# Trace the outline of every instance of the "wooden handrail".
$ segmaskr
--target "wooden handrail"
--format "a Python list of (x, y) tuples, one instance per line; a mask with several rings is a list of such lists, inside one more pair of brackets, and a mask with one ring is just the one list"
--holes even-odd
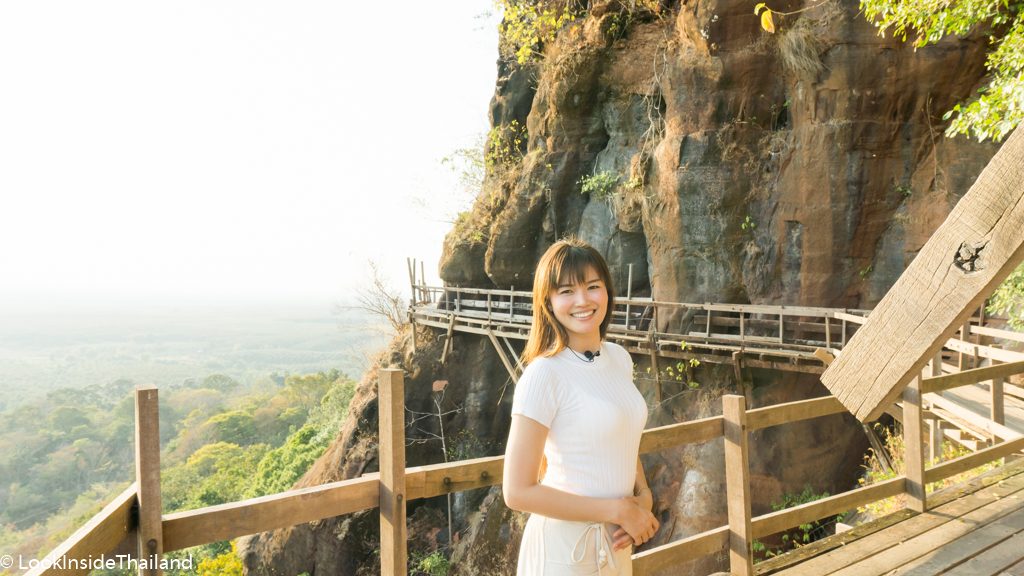
[(753, 518), (752, 523), (753, 538), (759, 538), (780, 532), (802, 524), (809, 523), (824, 517), (833, 516), (864, 505), (897, 495), (905, 490), (905, 476), (900, 476), (879, 483), (863, 487)]
[(137, 484), (133, 483), (110, 502), (97, 514), (45, 557), (36, 567), (29, 570), (25, 576), (41, 576), (55, 574), (88, 574), (90, 570), (57, 569), (53, 565), (60, 560), (85, 559), (107, 553), (116, 548), (128, 539), (134, 537), (137, 526), (132, 511), (137, 501)]
[(972, 369), (923, 379), (921, 387), (922, 393), (937, 392), (947, 390), (996, 378), (1002, 378), (1024, 372), (1024, 360)]
[(845, 407), (835, 398), (831, 396), (786, 403), (751, 410), (747, 411), (747, 425), (749, 430), (754, 430), (845, 412)]

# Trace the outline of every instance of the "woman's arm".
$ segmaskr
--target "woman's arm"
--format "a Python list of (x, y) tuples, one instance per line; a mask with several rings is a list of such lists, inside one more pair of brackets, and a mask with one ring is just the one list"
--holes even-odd
[(642, 463), (638, 456), (637, 463), (637, 467), (634, 494), (640, 501), (642, 507), (646, 510), (652, 510), (653, 506), (653, 496), (646, 479)]
[[(638, 506), (645, 511), (651, 511), (653, 506), (653, 494), (648, 485), (640, 458), (638, 458), (633, 500), (637, 502)], [(614, 549), (620, 549), (635, 543), (638, 545), (652, 538), (661, 524), (655, 518), (649, 532), (642, 535), (642, 540), (634, 537), (621, 528), (612, 535)]]
[(643, 533), (652, 532), (657, 521), (648, 510), (643, 510), (634, 497), (615, 499), (594, 498), (577, 495), (539, 484), (537, 476), (543, 454), (543, 449), (549, 428), (529, 418), (518, 414), (512, 416), (512, 423), (506, 449), (503, 477), (503, 494), (506, 505), (512, 509), (570, 521), (607, 522), (619, 525), (636, 540), (641, 540)]

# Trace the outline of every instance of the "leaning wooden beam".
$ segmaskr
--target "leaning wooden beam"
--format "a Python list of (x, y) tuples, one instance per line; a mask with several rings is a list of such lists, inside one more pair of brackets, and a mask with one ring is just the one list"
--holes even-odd
[(496, 352), (509, 375), (512, 382), (514, 383), (518, 382), (518, 375), (512, 363), (509, 359), (498, 340), (495, 334), (492, 330), (488, 330), (487, 334)]
[(921, 372), (927, 362), (953, 332), (968, 321), (972, 313), (995, 288), (1024, 258), (1024, 174), (1024, 133), (1024, 129), (1013, 132), (975, 182), (845, 347), (843, 352), (821, 376), (823, 384), (862, 422), (875, 420), (896, 400), (909, 382)]
[(137, 484), (133, 483), (66, 540), (52, 551), (35, 567), (26, 572), (25, 576), (74, 575), (85, 575), (90, 573), (90, 569), (75, 570), (70, 568), (59, 569), (53, 566), (57, 560), (62, 559), (66, 562), (70, 560), (87, 560), (105, 554), (110, 554), (120, 543), (133, 534), (136, 527), (131, 508), (136, 504)]

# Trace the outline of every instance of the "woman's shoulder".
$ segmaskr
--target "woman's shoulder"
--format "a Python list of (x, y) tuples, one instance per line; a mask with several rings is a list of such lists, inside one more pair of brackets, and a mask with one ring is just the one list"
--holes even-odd
[(538, 356), (529, 362), (524, 369), (521, 377), (544, 378), (553, 377), (556, 375), (558, 362), (555, 358), (546, 356)]
[(618, 359), (625, 361), (631, 361), (631, 357), (628, 351), (622, 346), (616, 343), (608, 341), (604, 341), (604, 346), (610, 351), (610, 355)]

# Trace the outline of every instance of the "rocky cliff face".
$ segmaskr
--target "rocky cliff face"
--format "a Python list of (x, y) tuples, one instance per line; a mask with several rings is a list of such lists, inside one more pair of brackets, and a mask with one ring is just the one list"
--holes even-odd
[[(449, 284), (527, 288), (537, 256), (558, 237), (573, 232), (598, 247), (607, 257), (623, 294), (628, 264), (633, 264), (633, 293), (686, 302), (741, 302), (872, 308), (979, 173), (996, 148), (942, 136), (941, 114), (976, 88), (983, 73), (983, 37), (949, 41), (918, 51), (881, 36), (858, 15), (855, 1), (829, 1), (780, 21), (776, 35), (761, 32), (749, 1), (701, 0), (686, 2), (592, 2), (587, 12), (545, 48), (543, 61), (523, 66), (501, 59), (491, 118), (499, 137), (526, 126), (522, 146), (494, 162), (474, 210), (447, 237), (441, 275)], [(503, 452), (512, 390), (486, 339), (457, 335), (454, 355), (441, 367), (437, 344), (410, 354), (406, 334), (381, 361), (408, 370), (407, 407), (417, 412), (436, 412), (430, 382), (447, 379), (445, 429), (465, 431), (457, 451), (462, 458)], [(847, 490), (853, 483), (866, 441), (853, 419), (837, 416), (755, 433), (751, 450), (756, 514), (786, 492)], [(356, 574), (376, 571), (376, 515), (357, 515), (252, 537), (241, 548), (250, 574)], [(645, 456), (662, 526), (654, 546), (725, 523), (722, 441)], [(458, 495), (454, 502), (455, 574), (512, 574), (523, 517), (505, 510), (497, 488)], [(816, 377), (754, 371), (753, 385), (741, 389), (729, 370), (704, 366), (697, 376), (702, 385), (652, 409), (649, 427), (719, 413), (722, 392), (744, 390), (752, 407), (825, 394)], [(375, 376), (366, 376), (340, 439), (301, 482), (310, 485), (375, 471)], [(421, 551), (448, 539), (443, 501), (411, 505)], [(409, 428), (409, 437), (425, 440), (408, 448), (409, 466), (443, 460), (439, 445), (418, 429), (437, 433), (437, 423), (425, 418)], [(710, 558), (676, 569), (675, 574), (702, 574), (721, 568), (721, 559)], [(596, 174), (615, 184), (597, 193), (581, 194), (579, 180)], [(791, 1), (771, 8), (789, 12), (805, 6)], [(649, 399), (654, 393), (644, 378), (637, 384)]]

